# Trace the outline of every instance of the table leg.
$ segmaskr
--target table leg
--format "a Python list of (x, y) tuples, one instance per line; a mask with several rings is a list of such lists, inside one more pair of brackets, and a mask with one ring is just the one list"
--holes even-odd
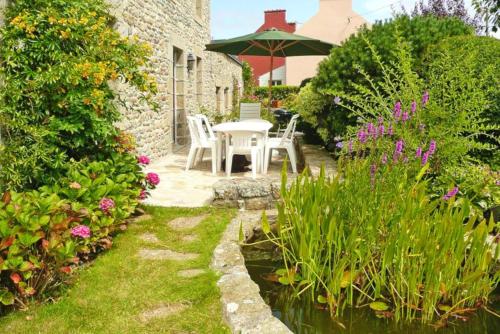
[(222, 145), (223, 135), (221, 132), (217, 132), (217, 171), (220, 172), (222, 171)]

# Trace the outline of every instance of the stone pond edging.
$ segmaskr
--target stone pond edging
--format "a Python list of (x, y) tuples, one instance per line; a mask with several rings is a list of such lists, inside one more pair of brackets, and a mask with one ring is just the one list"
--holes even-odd
[(261, 211), (241, 211), (237, 218), (233, 219), (226, 229), (219, 244), (215, 249), (212, 261), (211, 268), (221, 275), (217, 284), (220, 290), (224, 319), (233, 333), (250, 334), (287, 334), (292, 333), (280, 320), (273, 316), (270, 308), (259, 294), (259, 287), (251, 278), (245, 266), (245, 261), (240, 249), (239, 240), (240, 223), (246, 236), (250, 235), (255, 227), (260, 224)]

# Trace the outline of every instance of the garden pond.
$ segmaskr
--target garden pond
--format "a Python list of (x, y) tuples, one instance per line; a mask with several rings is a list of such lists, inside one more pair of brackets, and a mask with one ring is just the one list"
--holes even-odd
[[(276, 270), (283, 267), (280, 256), (269, 247), (261, 244), (257, 246), (244, 246), (242, 250), (245, 257), (246, 266), (253, 281), (258, 284), (262, 298), (271, 308), (273, 315), (279, 319), (292, 331), (297, 334), (336, 333), (391, 334), (411, 334), (415, 333), (424, 334), (438, 333), (447, 334), (479, 334), (500, 333), (500, 319), (485, 311), (480, 311), (448, 322), (448, 326), (440, 328), (430, 325), (422, 324), (417, 321), (410, 324), (406, 323), (397, 323), (393, 320), (377, 318), (376, 314), (367, 306), (362, 308), (352, 309), (347, 308), (340, 318), (333, 319), (328, 310), (322, 309), (321, 305), (313, 303), (307, 298), (299, 299), (293, 296), (293, 290), (274, 281), (273, 274)], [(495, 303), (491, 307), (495, 312), (500, 313), (500, 289), (496, 289)]]

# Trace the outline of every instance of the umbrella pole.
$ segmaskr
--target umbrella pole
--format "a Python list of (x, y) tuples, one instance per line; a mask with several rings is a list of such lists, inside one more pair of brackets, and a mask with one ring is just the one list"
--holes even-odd
[(274, 53), (272, 52), (271, 52), (270, 69), (269, 85), (268, 100), (268, 110), (270, 113), (271, 109), (272, 92), (273, 74), (274, 57)]

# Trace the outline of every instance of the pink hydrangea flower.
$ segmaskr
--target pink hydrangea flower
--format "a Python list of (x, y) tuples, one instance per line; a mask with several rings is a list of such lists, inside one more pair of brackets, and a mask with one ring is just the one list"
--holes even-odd
[(137, 158), (139, 164), (146, 165), (150, 164), (150, 160), (149, 157), (142, 155)]
[(144, 189), (142, 189), (139, 195), (139, 199), (141, 200), (145, 200), (148, 196), (147, 191)]
[(146, 176), (146, 181), (151, 185), (155, 186), (159, 184), (160, 183), (160, 179), (158, 175), (159, 174), (153, 173), (148, 173)]
[(108, 211), (115, 207), (115, 203), (112, 199), (108, 198), (102, 198), (100, 202), (99, 201), (99, 206), (102, 211), (106, 213), (110, 212)]
[(79, 237), (85, 239), (90, 238), (91, 234), (91, 231), (89, 227), (85, 225), (79, 225), (71, 229), (71, 235), (74, 237)]

